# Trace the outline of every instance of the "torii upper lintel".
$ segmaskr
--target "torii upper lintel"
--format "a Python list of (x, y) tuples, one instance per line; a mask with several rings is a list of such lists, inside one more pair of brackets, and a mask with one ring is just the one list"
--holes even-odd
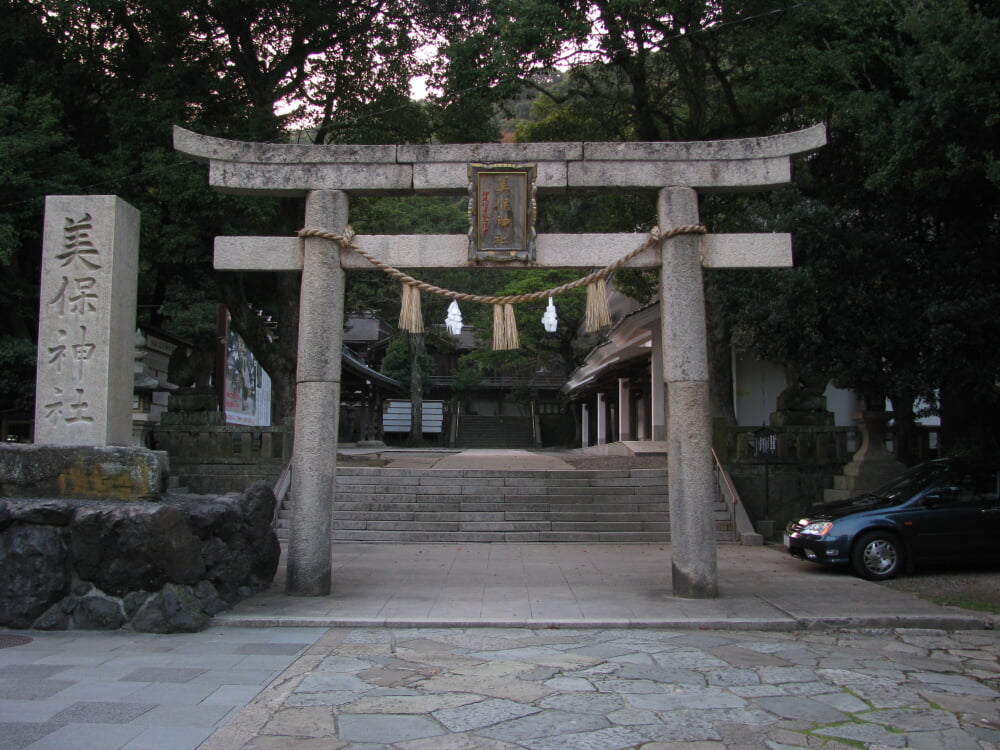
[(174, 126), (174, 146), (177, 151), (210, 165), (209, 184), (223, 192), (274, 195), (304, 195), (313, 190), (338, 189), (356, 195), (421, 193), (426, 194), (465, 193), (468, 184), (467, 163), (537, 163), (537, 186), (540, 193), (579, 189), (591, 191), (656, 190), (668, 185), (694, 188), (702, 192), (766, 189), (791, 182), (791, 157), (814, 151), (826, 144), (826, 125), (820, 124), (800, 131), (764, 137), (713, 141), (628, 143), (608, 142), (417, 145), (337, 145), (259, 144), (208, 137)]

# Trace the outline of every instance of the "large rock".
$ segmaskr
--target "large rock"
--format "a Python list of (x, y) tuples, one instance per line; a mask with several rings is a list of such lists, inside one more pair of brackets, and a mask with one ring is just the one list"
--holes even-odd
[(199, 540), (192, 533), (190, 520), (182, 508), (158, 503), (126, 504), (107, 504), (80, 508), (71, 529), (72, 554), (78, 576), (83, 580), (90, 581), (105, 592), (118, 596), (134, 590), (158, 591), (166, 582), (196, 584), (204, 569)]
[(17, 628), (28, 628), (42, 613), (69, 593), (71, 577), (69, 573), (68, 554), (63, 531), (57, 527), (18, 523), (13, 523), (0, 533), (0, 625)]
[(207, 626), (212, 615), (270, 585), (277, 568), (280, 548), (271, 525), (276, 499), (269, 487), (261, 481), (240, 495), (170, 497), (161, 502), (125, 502), (70, 499), (0, 499), (0, 627), (55, 629), (77, 628), (112, 629), (126, 625), (152, 632), (187, 632)]
[(213, 584), (221, 597), (231, 602), (241, 600), (238, 590), (241, 585), (248, 585), (256, 591), (266, 586), (274, 579), (280, 555), (280, 546), (271, 526), (276, 501), (273, 492), (265, 482), (259, 481), (240, 495), (225, 495), (190, 508), (190, 517), (194, 531), (202, 540), (202, 553), (206, 570), (203, 578)]
[(149, 597), (137, 613), (132, 621), (134, 629), (140, 632), (168, 633), (179, 632), (197, 632), (206, 628), (212, 619), (202, 611), (199, 600), (188, 588), (174, 584), (167, 584), (157, 593)]
[(114, 630), (122, 627), (127, 620), (122, 601), (116, 598), (95, 591), (79, 599), (73, 611), (73, 623), (76, 628), (87, 629)]

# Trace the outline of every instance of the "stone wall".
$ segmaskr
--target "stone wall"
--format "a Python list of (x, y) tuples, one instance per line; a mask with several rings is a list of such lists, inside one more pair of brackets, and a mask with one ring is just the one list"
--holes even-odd
[(268, 587), (276, 573), (280, 548), (271, 524), (275, 503), (273, 491), (260, 481), (241, 494), (218, 496), (181, 495), (156, 501), (0, 498), (0, 626), (51, 630), (132, 628), (144, 632), (194, 632), (209, 626), (211, 616)]
[[(273, 485), (291, 459), (292, 432), (290, 428), (279, 426), (222, 425), (219, 413), (207, 412), (189, 414), (166, 413), (163, 417), (163, 423), (155, 428), (153, 435), (156, 446), (167, 452), (170, 458), (170, 473), (173, 486), (183, 487), (186, 491), (202, 494), (222, 494), (241, 490), (255, 481), (263, 480)], [(199, 416), (203, 420), (200, 424), (195, 421)]]
[[(763, 463), (731, 463), (726, 467), (748, 515), (756, 526), (765, 517), (774, 522), (774, 538), (780, 540), (783, 531), (788, 522), (800, 517), (814, 504), (822, 501), (824, 491), (833, 485), (833, 478), (842, 471), (842, 465), (837, 463), (819, 464), (770, 463), (766, 468), (767, 476), (765, 482), (765, 467)], [(765, 485), (767, 490), (766, 505), (765, 509)]]

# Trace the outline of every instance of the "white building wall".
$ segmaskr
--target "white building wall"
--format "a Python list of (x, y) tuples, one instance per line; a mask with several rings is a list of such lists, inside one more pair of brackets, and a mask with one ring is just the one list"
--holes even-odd
[[(783, 368), (772, 363), (759, 360), (749, 355), (733, 353), (734, 408), (737, 424), (744, 426), (758, 426), (769, 423), (770, 414), (776, 410), (777, 397), (784, 389), (786, 384)], [(828, 385), (824, 393), (827, 400), (827, 409), (834, 413), (835, 426), (854, 426), (852, 416), (857, 410), (857, 401), (855, 393)]]

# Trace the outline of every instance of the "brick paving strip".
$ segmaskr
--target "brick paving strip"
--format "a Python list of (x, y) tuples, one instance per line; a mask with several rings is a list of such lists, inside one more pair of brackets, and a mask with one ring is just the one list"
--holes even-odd
[(952, 750), (1000, 748), (1000, 637), (996, 632), (893, 629), (808, 632), (522, 629), (518, 628), (362, 629), (332, 628), (248, 706), (202, 745), (202, 750), (278, 750), (372, 750), (383, 747), (404, 750), (605, 750), (689, 748), (941, 748)]

